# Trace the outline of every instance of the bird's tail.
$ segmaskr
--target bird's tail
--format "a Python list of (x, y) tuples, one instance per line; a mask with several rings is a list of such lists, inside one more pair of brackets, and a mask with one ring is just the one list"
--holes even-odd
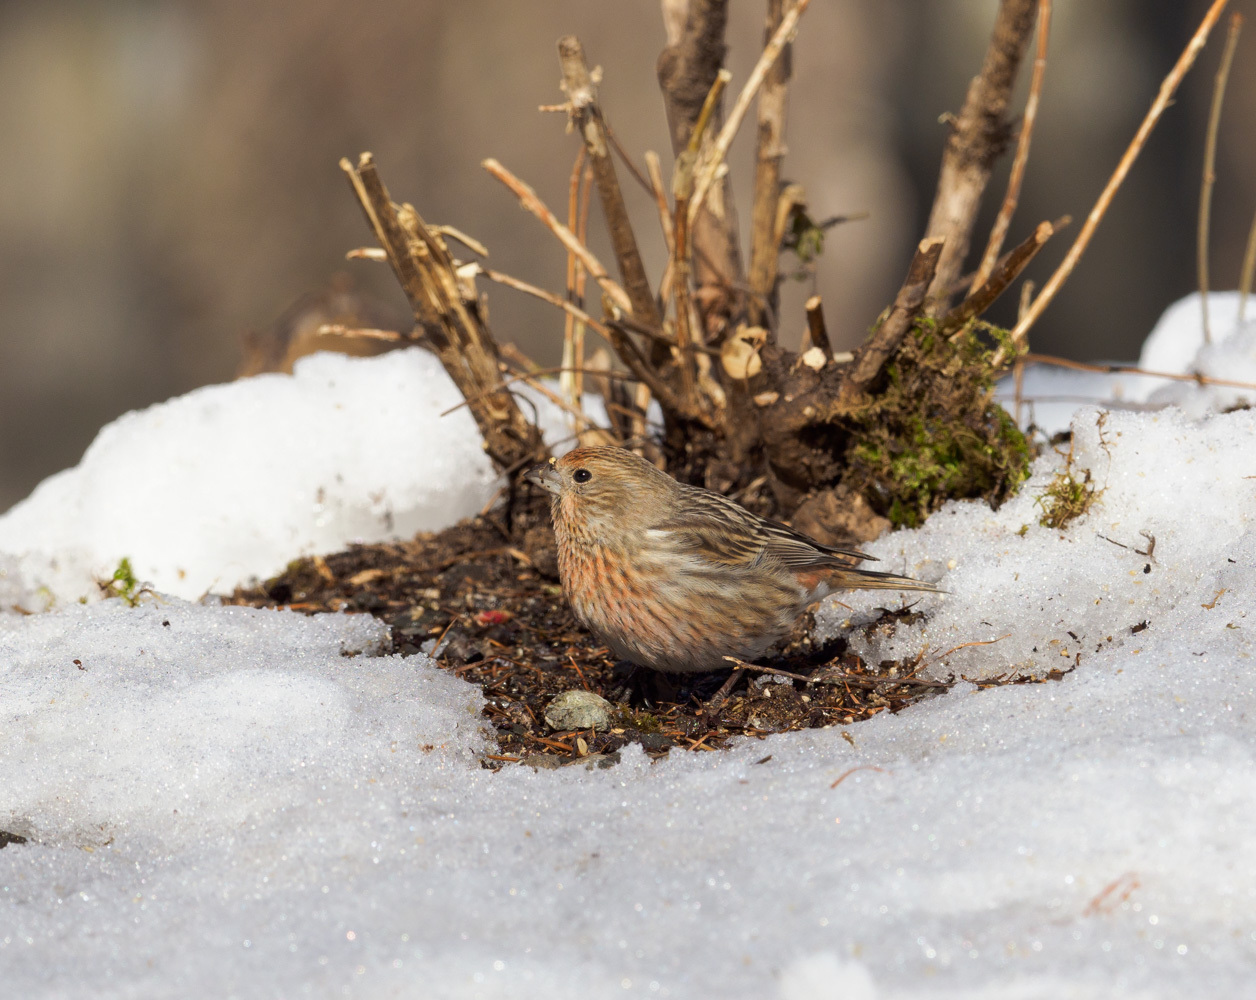
[(878, 589), (909, 590), (942, 593), (946, 593), (935, 585), (907, 577), (881, 572), (852, 568), (843, 568), (830, 571), (827, 582), (835, 589)]

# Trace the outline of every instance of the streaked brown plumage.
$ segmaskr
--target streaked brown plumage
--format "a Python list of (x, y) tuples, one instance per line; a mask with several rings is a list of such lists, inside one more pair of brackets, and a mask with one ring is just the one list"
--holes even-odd
[(526, 478), (548, 490), (558, 548), (559, 572), (565, 595), (578, 619), (621, 658), (662, 671), (695, 672), (726, 667), (725, 655), (752, 661), (789, 633), (797, 617), (809, 604), (836, 590), (869, 588), (936, 591), (935, 586), (904, 577), (858, 569), (855, 564), (870, 557), (854, 550), (824, 545), (783, 524), (760, 517), (715, 492), (682, 484), (639, 457), (618, 447), (580, 448), (531, 470)]

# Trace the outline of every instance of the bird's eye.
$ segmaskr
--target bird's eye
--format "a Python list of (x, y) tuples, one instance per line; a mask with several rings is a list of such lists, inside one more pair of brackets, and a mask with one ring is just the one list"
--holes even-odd
[(587, 468), (579, 468), (573, 472), (573, 480), (577, 483), (586, 483), (592, 479), (592, 474)]

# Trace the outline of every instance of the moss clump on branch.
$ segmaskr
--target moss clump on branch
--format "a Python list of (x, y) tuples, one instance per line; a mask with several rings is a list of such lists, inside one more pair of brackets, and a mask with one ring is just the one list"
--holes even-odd
[(983, 498), (997, 508), (1028, 476), (1030, 450), (1027, 441), (1005, 410), (991, 399), (997, 372), (990, 362), (999, 346), (1008, 343), (1007, 331), (976, 322), (951, 339), (931, 320), (918, 318), (886, 372), (887, 384), (852, 420), (846, 481), (897, 526), (916, 526), (948, 499)]

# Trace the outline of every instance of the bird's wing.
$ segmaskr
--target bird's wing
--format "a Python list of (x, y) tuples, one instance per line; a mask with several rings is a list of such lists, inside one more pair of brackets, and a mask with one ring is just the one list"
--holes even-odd
[(666, 537), (672, 544), (712, 562), (729, 566), (752, 566), (772, 558), (789, 567), (833, 565), (848, 567), (872, 557), (852, 549), (824, 545), (782, 523), (755, 515), (731, 500), (711, 491), (690, 487), (684, 489), (672, 514), (652, 528), (658, 538)]

